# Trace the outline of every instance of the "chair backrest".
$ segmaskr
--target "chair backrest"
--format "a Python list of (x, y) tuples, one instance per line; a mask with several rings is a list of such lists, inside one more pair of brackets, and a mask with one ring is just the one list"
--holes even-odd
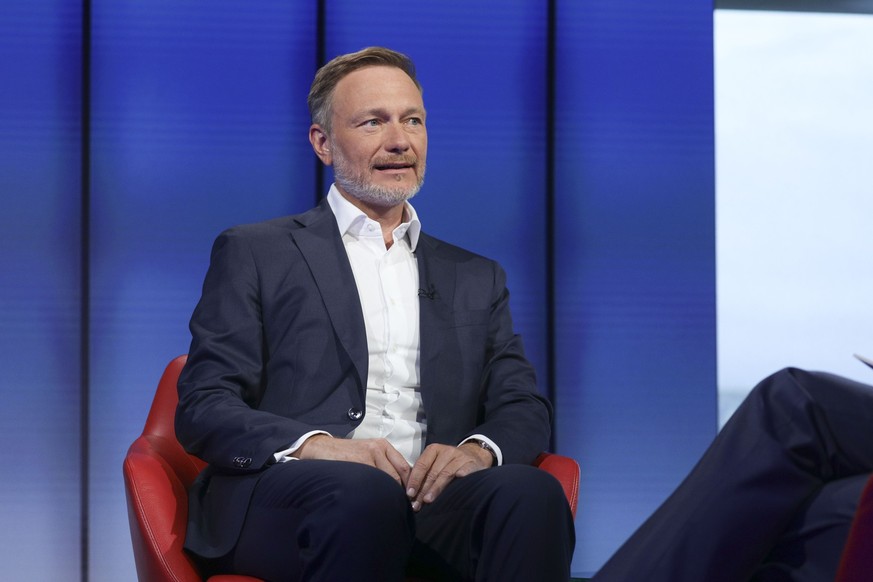
[(142, 434), (129, 448), (123, 467), (129, 521), (138, 577), (140, 581), (169, 582), (198, 582), (202, 580), (192, 560), (183, 550), (187, 521), (187, 489), (202, 467), (202, 462), (186, 453), (176, 439), (173, 425), (177, 398), (176, 382), (186, 360), (186, 356), (179, 356), (168, 365), (160, 381)]
[[(190, 556), (184, 550), (188, 510), (187, 491), (193, 481), (205, 465), (200, 459), (186, 453), (176, 438), (174, 426), (175, 411), (178, 403), (177, 382), (188, 356), (184, 355), (173, 359), (166, 368), (160, 380), (142, 433), (129, 448), (123, 466), (130, 529), (138, 578), (142, 582), (201, 582), (202, 578)], [(262, 582), (255, 578), (238, 575), (211, 576), (208, 582)]]
[(203, 461), (192, 455), (188, 455), (177, 441), (174, 426), (176, 409), (178, 404), (178, 398), (177, 385), (180, 374), (187, 360), (187, 355), (181, 355), (172, 360), (167, 366), (159, 382), (142, 434), (151, 440), (158, 439), (166, 440), (175, 446), (171, 447), (185, 456), (177, 460), (181, 463), (176, 469), (182, 471), (186, 487), (190, 485), (193, 480), (206, 465)]

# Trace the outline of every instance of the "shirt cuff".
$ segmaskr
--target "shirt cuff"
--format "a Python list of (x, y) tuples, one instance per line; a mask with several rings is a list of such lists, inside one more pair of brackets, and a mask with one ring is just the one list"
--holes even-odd
[(331, 436), (328, 432), (320, 430), (316, 430), (305, 433), (287, 448), (274, 453), (274, 459), (276, 463), (282, 463), (293, 460), (300, 460), (297, 458), (291, 455), (298, 450), (302, 446), (306, 440), (315, 435), (320, 434)]
[(502, 453), (499, 447), (489, 438), (480, 434), (475, 434), (463, 440), (460, 444), (472, 441), (480, 441), (486, 443), (494, 452), (496, 459), (495, 466), (501, 466), (503, 461)]

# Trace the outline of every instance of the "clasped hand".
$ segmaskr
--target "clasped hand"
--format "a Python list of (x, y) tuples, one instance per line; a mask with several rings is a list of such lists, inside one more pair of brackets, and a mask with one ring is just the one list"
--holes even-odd
[(405, 459), (386, 439), (348, 439), (334, 438), (327, 435), (315, 435), (307, 440), (295, 455), (301, 459), (339, 460), (366, 464), (386, 472), (405, 489), (414, 511), (419, 511), (423, 505), (433, 502), (451, 481), (491, 466), (493, 456), (475, 443), (465, 443), (457, 447), (439, 444), (428, 445), (412, 468)]

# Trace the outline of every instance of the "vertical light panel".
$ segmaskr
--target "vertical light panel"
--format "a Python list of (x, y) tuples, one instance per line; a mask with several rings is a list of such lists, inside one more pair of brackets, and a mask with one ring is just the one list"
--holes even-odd
[(314, 196), (314, 157), (308, 144), (305, 96), (315, 68), (315, 2), (264, 1), (256, 4), (228, 0), (205, 3), (163, 1), (136, 3), (93, 0), (92, 292), (91, 479), (91, 581), (131, 580), (134, 576), (121, 473), (122, 455), (141, 430), (162, 368), (171, 358), (189, 350), (188, 320), (199, 296), (212, 241), (221, 230), (238, 223), (262, 220), (308, 208)]
[(524, 338), (527, 354), (536, 367), (542, 390), (548, 383), (546, 344), (546, 127), (546, 2), (531, 0), (467, 2), (459, 0), (433, 0), (404, 5), (403, 10), (387, 3), (377, 5), (350, 0), (333, 0), (327, 3), (326, 26), (326, 58), (377, 44), (407, 53), (416, 63), (424, 91), (429, 141), (427, 179), (421, 193), (413, 200), (426, 232), (499, 261), (507, 271), (515, 328)]
[(32, 2), (5, 2), (0, 5), (0, 239), (0, 438), (3, 444), (0, 459), (4, 472), (0, 485), (0, 559), (4, 573), (0, 577), (24, 580), (78, 580), (80, 573), (80, 320), (80, 142), (82, 13), (78, 3), (41, 0)]
[(584, 470), (574, 571), (594, 572), (682, 479), (716, 431), (716, 410), (712, 2), (700, 0), (671, 0), (656, 3), (626, 0), (599, 3), (557, 2), (555, 263), (557, 412), (561, 451), (578, 458)]

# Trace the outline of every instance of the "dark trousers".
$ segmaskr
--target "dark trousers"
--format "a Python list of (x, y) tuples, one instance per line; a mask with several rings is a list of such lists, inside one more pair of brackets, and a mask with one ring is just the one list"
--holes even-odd
[(401, 486), (383, 472), (361, 464), (330, 461), (293, 461), (268, 468), (258, 483), (238, 544), (230, 554), (208, 565), (211, 572), (248, 574), (273, 582), (285, 581), (326, 582), (388, 582), (404, 580), (407, 575), (423, 576), (430, 580), (472, 581), (567, 582), (575, 539), (572, 517), (559, 483), (550, 475), (533, 467), (514, 465), (480, 471), (452, 482), (434, 503), (414, 514)]
[(862, 488), (873, 468), (873, 388), (835, 375), (786, 369), (764, 380), (748, 396), (682, 484), (631, 537), (593, 578), (594, 582), (748, 582), (819, 582), (833, 579)]

